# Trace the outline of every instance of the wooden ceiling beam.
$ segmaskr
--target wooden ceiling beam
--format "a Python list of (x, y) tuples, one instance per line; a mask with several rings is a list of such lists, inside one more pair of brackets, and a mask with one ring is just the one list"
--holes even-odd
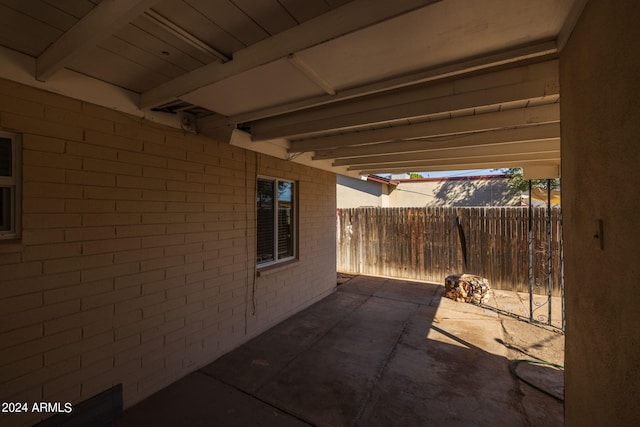
[(452, 149), (467, 149), (492, 145), (498, 145), (541, 140), (560, 139), (560, 123), (551, 123), (542, 125), (522, 127), (518, 128), (483, 131), (463, 134), (453, 134), (441, 137), (436, 137), (406, 141), (402, 141), (346, 147), (338, 149), (318, 151), (314, 154), (314, 159), (328, 159), (353, 158), (380, 155), (389, 155), (403, 153), (416, 153)]
[(85, 16), (59, 38), (37, 58), (36, 79), (44, 82), (57, 72), (67, 66), (75, 59), (81, 56), (124, 26), (155, 4), (159, 0), (111, 0), (103, 1), (96, 6)]
[(249, 46), (234, 53), (232, 60), (223, 64), (212, 63), (187, 73), (142, 94), (140, 107), (144, 109), (159, 106), (198, 89), (260, 66), (330, 40), (431, 4), (441, 0), (395, 0), (391, 3), (387, 0), (368, 0), (367, 2), (357, 1), (350, 2), (315, 18)]
[[(385, 150), (388, 144), (401, 149), (403, 143), (396, 140), (408, 139), (427, 138), (504, 129), (526, 126), (538, 127), (534, 125), (559, 123), (560, 117), (559, 103), (549, 104), (453, 118), (378, 129), (302, 140), (291, 141), (290, 152), (298, 152), (315, 151), (317, 155), (332, 157), (340, 157), (359, 151), (354, 146), (365, 144), (371, 144), (381, 150)], [(506, 138), (519, 138), (515, 134)], [(406, 148), (410, 149), (412, 144), (408, 143)]]
[(433, 160), (444, 160), (456, 158), (495, 158), (505, 155), (521, 155), (524, 157), (534, 154), (540, 154), (545, 156), (550, 152), (560, 152), (560, 138), (553, 139), (485, 145), (473, 147), (462, 147), (442, 149), (419, 152), (357, 157), (338, 159), (333, 162), (334, 166), (341, 166), (367, 164), (380, 163), (394, 163), (410, 161)]
[(502, 50), (482, 57), (457, 62), (369, 84), (342, 90), (334, 94), (312, 97), (229, 117), (209, 117), (200, 119), (201, 123), (214, 127), (234, 126), (239, 123), (244, 123), (326, 105), (359, 97), (415, 85), (449, 78), (527, 60), (531, 60), (548, 57), (557, 53), (556, 43), (552, 41), (540, 41), (529, 45), (508, 50)]
[(347, 167), (349, 171), (358, 171), (363, 174), (370, 173), (384, 173), (400, 171), (405, 172), (409, 171), (414, 172), (442, 170), (452, 170), (481, 169), (515, 167), (522, 167), (528, 164), (560, 164), (560, 158), (559, 152), (550, 152), (547, 156), (537, 155), (529, 155), (526, 157), (516, 155), (500, 156), (496, 156), (490, 159), (484, 158), (456, 158), (431, 161), (420, 161), (396, 163), (391, 164), (387, 163), (355, 165)]
[(252, 122), (251, 131), (254, 141), (285, 137), (292, 138), (329, 130), (354, 130), (364, 126), (383, 123), (396, 120), (418, 118), (442, 112), (453, 112), (477, 107), (493, 106), (516, 101), (556, 99), (559, 94), (558, 61), (554, 60), (542, 63), (508, 69), (438, 84), (433, 84), (407, 88), (361, 98), (310, 110)]

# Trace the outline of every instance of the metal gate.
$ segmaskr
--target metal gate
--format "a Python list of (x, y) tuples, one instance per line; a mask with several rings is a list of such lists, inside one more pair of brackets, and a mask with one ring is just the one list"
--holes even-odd
[[(565, 327), (564, 292), (564, 280), (563, 239), (559, 238), (560, 246), (560, 273), (561, 295), (558, 302), (561, 304), (560, 310), (555, 310), (559, 315), (560, 319), (554, 318), (554, 299), (552, 295), (552, 273), (553, 269), (551, 256), (552, 252), (551, 223), (551, 203), (550, 180), (547, 180), (547, 215), (546, 220), (547, 242), (548, 246), (545, 252), (533, 246), (533, 232), (531, 224), (532, 199), (531, 194), (531, 181), (529, 181), (529, 234), (528, 238), (529, 242), (529, 321), (548, 325), (564, 331)], [(534, 258), (538, 253), (543, 253), (547, 254), (546, 259), (540, 264), (547, 270), (537, 275), (531, 270), (534, 268)], [(543, 294), (546, 286), (546, 301), (544, 298), (536, 300), (535, 295)], [(542, 283), (534, 278), (545, 276), (547, 279), (547, 283)], [(562, 215), (560, 211), (560, 234), (562, 237)]]
[[(531, 182), (529, 182), (528, 234), (527, 238), (528, 244), (528, 293), (518, 293), (525, 306), (524, 312), (514, 308), (510, 309), (508, 305), (500, 305), (496, 301), (482, 305), (487, 308), (533, 323), (546, 326), (556, 330), (564, 332), (565, 328), (564, 287), (564, 267), (562, 229), (562, 214), (558, 206), (557, 214), (560, 218), (557, 222), (558, 227), (556, 231), (559, 235), (560, 239), (553, 239), (551, 220), (552, 216), (551, 193), (547, 190), (547, 197), (545, 221), (545, 230), (533, 226), (534, 210), (532, 206), (531, 187)], [(560, 295), (554, 295), (554, 272), (559, 272)], [(559, 253), (559, 265), (553, 266), (553, 253)], [(554, 242), (558, 244), (559, 248), (551, 248)], [(546, 238), (539, 235), (546, 232)]]

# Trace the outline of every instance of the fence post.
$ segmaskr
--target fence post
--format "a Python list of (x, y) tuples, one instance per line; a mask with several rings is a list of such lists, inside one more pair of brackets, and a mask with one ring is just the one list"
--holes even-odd
[(532, 198), (532, 181), (529, 179), (528, 184), (529, 199), (528, 210), (528, 256), (529, 266), (528, 270), (529, 274), (529, 297), (530, 321), (533, 321), (533, 279), (534, 281), (533, 272), (533, 228), (532, 223), (533, 219)]
[(548, 290), (548, 324), (551, 325), (552, 313), (552, 288), (553, 284), (552, 277), (552, 256), (551, 213), (551, 179), (547, 179), (547, 216), (546, 220), (547, 230), (547, 249), (548, 253), (547, 256), (548, 264), (547, 268)]

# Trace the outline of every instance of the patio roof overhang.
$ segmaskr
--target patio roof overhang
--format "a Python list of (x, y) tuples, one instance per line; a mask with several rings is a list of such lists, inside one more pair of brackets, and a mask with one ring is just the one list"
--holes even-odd
[(228, 141), (245, 148), (351, 176), (371, 173), (509, 167), (523, 167), (530, 178), (559, 176), (560, 153), (558, 56), (587, 0), (545, 0), (534, 4), (501, 0), (470, 4), (462, 0), (380, 0), (354, 1), (292, 0), (285, 2), (166, 0), (115, 0), (96, 3), (86, 0), (56, 8), (39, 2), (28, 7), (16, 2), (0, 1), (0, 14), (10, 25), (0, 26), (0, 76)]

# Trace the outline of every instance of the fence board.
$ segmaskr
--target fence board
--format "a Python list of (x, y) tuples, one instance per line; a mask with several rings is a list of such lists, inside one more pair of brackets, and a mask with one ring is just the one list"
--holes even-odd
[[(489, 279), (493, 288), (524, 292), (528, 292), (528, 209), (519, 207), (497, 208), (468, 208), (431, 207), (427, 208), (368, 208), (338, 209), (337, 214), (337, 270), (348, 273), (368, 274), (442, 282), (447, 275), (460, 272), (480, 275)], [(546, 208), (535, 208), (532, 217), (534, 243), (533, 263), (534, 293), (547, 295), (547, 265), (551, 260), (552, 294), (559, 297), (561, 282), (561, 213), (559, 209), (551, 209), (551, 258), (548, 254)], [(466, 244), (467, 264), (465, 269), (460, 236), (456, 219), (460, 220)]]

